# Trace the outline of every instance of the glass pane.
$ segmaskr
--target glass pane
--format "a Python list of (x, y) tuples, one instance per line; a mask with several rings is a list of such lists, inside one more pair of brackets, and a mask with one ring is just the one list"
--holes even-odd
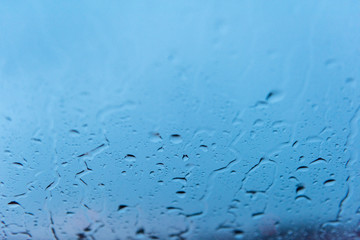
[(95, 1), (29, 2), (7, 1), (0, 5), (0, 191), (1, 239), (258, 239), (360, 239), (360, 177), (359, 173), (360, 129), (360, 1), (244, 1)]

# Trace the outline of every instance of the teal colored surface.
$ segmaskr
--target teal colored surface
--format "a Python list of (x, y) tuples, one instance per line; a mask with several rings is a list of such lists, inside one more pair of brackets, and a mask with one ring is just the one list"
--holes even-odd
[(2, 1), (0, 8), (0, 239), (309, 239), (360, 239), (360, 133), (360, 1), (47, 1)]

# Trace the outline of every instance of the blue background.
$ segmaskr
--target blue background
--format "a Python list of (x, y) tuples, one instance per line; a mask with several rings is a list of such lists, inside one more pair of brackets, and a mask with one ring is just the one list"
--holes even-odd
[(0, 7), (0, 237), (4, 239), (153, 239), (307, 239), (359, 239), (360, 201), (359, 149), (360, 105), (360, 1), (61, 1), (3, 1)]

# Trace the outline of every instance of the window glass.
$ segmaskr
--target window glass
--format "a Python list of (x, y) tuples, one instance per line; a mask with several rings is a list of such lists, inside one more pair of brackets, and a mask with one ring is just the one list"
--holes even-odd
[(360, 161), (360, 82), (360, 1), (350, 1), (91, 1), (34, 2), (4, 1), (0, 9), (0, 239), (285, 239), (360, 239)]

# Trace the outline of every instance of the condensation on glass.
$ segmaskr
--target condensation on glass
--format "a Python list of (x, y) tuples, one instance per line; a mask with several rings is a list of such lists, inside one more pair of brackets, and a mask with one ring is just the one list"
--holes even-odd
[(26, 2), (8, 1), (0, 5), (0, 239), (296, 239), (360, 239), (360, 133), (360, 18), (358, 1), (275, 1), (179, 1), (49, 2), (45, 1)]

